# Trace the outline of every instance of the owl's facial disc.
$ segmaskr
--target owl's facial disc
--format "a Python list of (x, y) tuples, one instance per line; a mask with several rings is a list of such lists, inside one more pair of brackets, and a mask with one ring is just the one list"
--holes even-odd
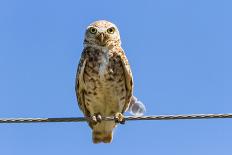
[(93, 23), (88, 26), (85, 35), (85, 43), (88, 44), (92, 44), (100, 46), (106, 46), (119, 45), (121, 44), (119, 32), (117, 28), (114, 24), (104, 20), (100, 20)]

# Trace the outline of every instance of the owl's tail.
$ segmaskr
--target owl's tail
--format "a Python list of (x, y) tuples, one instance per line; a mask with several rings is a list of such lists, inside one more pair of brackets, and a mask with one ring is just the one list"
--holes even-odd
[(113, 138), (113, 130), (115, 126), (115, 122), (108, 121), (104, 121), (106, 122), (103, 122), (96, 124), (97, 125), (93, 127), (92, 136), (93, 143), (101, 143), (99, 142), (107, 143), (111, 143)]
[(112, 131), (110, 132), (104, 132), (94, 131), (93, 129), (92, 136), (93, 143), (101, 143), (99, 142), (110, 143), (112, 141), (113, 137), (113, 132)]

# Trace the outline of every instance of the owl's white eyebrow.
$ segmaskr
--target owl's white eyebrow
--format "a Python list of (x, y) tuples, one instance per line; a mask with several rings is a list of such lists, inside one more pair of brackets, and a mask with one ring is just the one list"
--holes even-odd
[[(106, 28), (101, 28), (95, 27), (98, 31), (99, 32), (105, 32), (106, 30)], [(89, 26), (89, 27), (86, 28), (88, 29), (93, 26)]]
[(106, 30), (106, 28), (98, 28), (98, 32), (105, 32)]

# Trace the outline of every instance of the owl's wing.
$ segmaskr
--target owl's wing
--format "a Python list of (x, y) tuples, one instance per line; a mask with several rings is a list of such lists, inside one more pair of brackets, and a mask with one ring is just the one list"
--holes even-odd
[(81, 56), (77, 70), (76, 76), (75, 89), (78, 102), (79, 107), (84, 114), (85, 116), (89, 116), (89, 111), (87, 109), (85, 105), (85, 85), (83, 77), (83, 75), (86, 63), (87, 60), (86, 55), (85, 49), (84, 49), (81, 55)]
[(126, 56), (122, 50), (121, 51), (119, 54), (121, 61), (123, 67), (124, 73), (126, 84), (126, 102), (123, 108), (123, 111), (121, 112), (125, 112), (128, 109), (131, 99), (133, 92), (133, 78), (129, 63), (126, 57)]

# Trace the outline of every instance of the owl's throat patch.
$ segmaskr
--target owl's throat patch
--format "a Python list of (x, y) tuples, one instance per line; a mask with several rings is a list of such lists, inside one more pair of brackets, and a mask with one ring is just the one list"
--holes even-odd
[(104, 48), (102, 49), (103, 53), (104, 54), (102, 54), (100, 59), (101, 61), (99, 69), (99, 75), (101, 79), (103, 79), (107, 69), (108, 63), (109, 65), (109, 60), (108, 49)]

